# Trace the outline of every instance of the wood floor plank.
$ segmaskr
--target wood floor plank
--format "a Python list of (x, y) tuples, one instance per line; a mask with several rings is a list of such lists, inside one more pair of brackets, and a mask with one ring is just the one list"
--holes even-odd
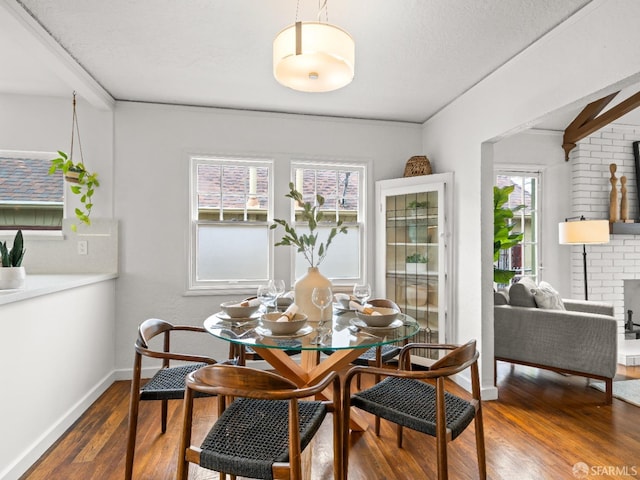
[[(640, 408), (614, 398), (612, 406), (604, 405), (604, 393), (590, 387), (584, 378), (567, 376), (523, 366), (514, 366), (498, 362), (499, 400), (483, 403), (488, 477), (493, 480), (573, 479), (572, 468), (578, 461), (594, 468), (616, 468), (640, 475)], [(86, 480), (90, 479), (119, 480), (123, 478), (126, 440), (129, 382), (116, 382), (24, 476), (21, 480)], [(404, 448), (399, 451), (395, 445), (395, 427), (383, 420), (380, 437), (375, 436), (372, 417), (365, 413), (363, 417), (370, 427), (364, 432), (353, 432), (350, 437), (351, 451), (348, 480), (405, 480), (436, 478), (435, 443), (433, 438), (405, 429)], [(140, 480), (162, 480), (175, 478), (177, 451), (181, 425), (182, 402), (170, 402), (167, 434), (160, 434), (159, 402), (141, 402), (134, 477)], [(474, 431), (472, 426), (449, 446), (449, 474), (451, 479), (478, 479)], [(327, 417), (313, 445), (312, 480), (332, 479), (332, 437), (331, 418)], [(201, 440), (216, 415), (216, 399), (197, 399), (195, 403), (194, 441)], [(190, 480), (212, 480), (218, 478), (217, 474), (191, 465)], [(640, 378), (640, 366), (619, 368), (619, 378)], [(634, 478), (621, 474), (602, 476), (601, 478)], [(450, 385), (453, 390), (462, 393), (456, 385)]]

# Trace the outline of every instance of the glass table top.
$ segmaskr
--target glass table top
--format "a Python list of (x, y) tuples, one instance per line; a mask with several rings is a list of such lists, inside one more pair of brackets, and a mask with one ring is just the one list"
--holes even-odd
[(420, 327), (414, 318), (401, 313), (389, 327), (369, 327), (351, 311), (339, 311), (335, 310), (332, 318), (330, 333), (324, 336), (321, 344), (312, 343), (317, 337), (318, 322), (309, 322), (301, 329), (291, 335), (275, 335), (268, 329), (262, 326), (259, 314), (247, 319), (232, 321), (221, 312), (212, 315), (204, 321), (204, 328), (210, 333), (216, 337), (232, 343), (261, 348), (271, 348), (285, 350), (335, 350), (361, 348), (369, 348), (399, 342), (412, 337), (419, 331)]

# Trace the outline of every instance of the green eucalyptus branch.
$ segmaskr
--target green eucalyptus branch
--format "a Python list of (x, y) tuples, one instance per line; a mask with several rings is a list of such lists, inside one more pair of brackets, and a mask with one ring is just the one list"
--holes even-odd
[(319, 209), (324, 205), (325, 201), (324, 197), (320, 195), (316, 195), (316, 205), (312, 206), (310, 202), (304, 202), (302, 194), (296, 190), (294, 184), (290, 181), (289, 186), (290, 192), (284, 196), (291, 199), (302, 208), (301, 215), (303, 221), (306, 221), (310, 232), (298, 235), (294, 227), (289, 224), (286, 220), (278, 219), (274, 219), (274, 224), (269, 228), (274, 229), (279, 225), (284, 228), (285, 234), (280, 241), (275, 244), (275, 246), (293, 246), (297, 248), (297, 252), (302, 254), (311, 267), (316, 267), (320, 265), (327, 255), (328, 249), (335, 237), (339, 234), (347, 234), (347, 227), (343, 225), (343, 221), (339, 220), (334, 227), (332, 227), (325, 243), (322, 242), (318, 243), (318, 234), (317, 230), (319, 223), (324, 219), (324, 213)]

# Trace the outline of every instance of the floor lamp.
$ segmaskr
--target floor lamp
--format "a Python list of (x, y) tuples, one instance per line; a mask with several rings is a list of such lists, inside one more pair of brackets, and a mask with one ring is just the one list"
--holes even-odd
[(584, 288), (585, 300), (588, 300), (586, 248), (586, 244), (603, 244), (609, 242), (609, 220), (586, 220), (584, 216), (568, 218), (563, 222), (559, 223), (559, 243), (568, 245), (579, 244), (583, 244), (583, 262)]

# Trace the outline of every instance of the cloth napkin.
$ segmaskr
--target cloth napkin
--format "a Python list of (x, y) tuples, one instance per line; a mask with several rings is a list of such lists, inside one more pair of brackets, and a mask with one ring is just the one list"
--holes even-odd
[(252, 307), (261, 305), (260, 304), (260, 300), (257, 298), (250, 298), (252, 299), (243, 300), (243, 301), (236, 304), (233, 304), (232, 307), (246, 307), (250, 306)]
[(350, 309), (357, 310), (366, 315), (370, 315), (373, 316), (377, 315), (381, 315), (382, 314), (376, 311), (371, 307), (365, 305), (361, 305), (360, 303), (354, 301), (350, 301), (349, 304)]
[(282, 322), (291, 321), (294, 317), (298, 310), (298, 306), (294, 303), (292, 303), (283, 313), (276, 321), (278, 322)]

